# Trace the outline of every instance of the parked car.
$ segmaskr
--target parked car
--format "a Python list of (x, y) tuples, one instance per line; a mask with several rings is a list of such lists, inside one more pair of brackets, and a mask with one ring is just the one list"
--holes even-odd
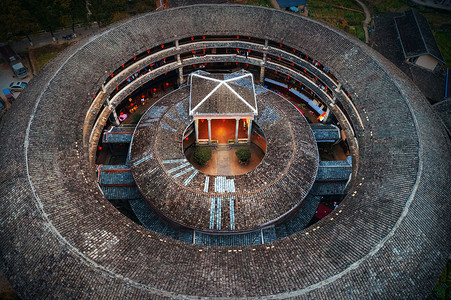
[(28, 85), (26, 84), (28, 83), (19, 81), (20, 82), (13, 82), (9, 85), (9, 89), (12, 91), (19, 92), (23, 91), (23, 89)]
[(3, 93), (5, 96), (6, 100), (10, 103), (12, 103), (15, 99), (13, 95), (12, 94), (9, 89), (3, 89)]

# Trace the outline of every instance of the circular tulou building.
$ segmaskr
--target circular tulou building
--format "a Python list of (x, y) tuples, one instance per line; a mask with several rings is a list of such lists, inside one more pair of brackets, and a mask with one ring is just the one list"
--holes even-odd
[[(191, 299), (214, 298), (303, 299), (338, 298), (369, 299), (424, 298), (432, 291), (451, 250), (450, 196), (451, 143), (443, 127), (420, 91), (386, 59), (354, 38), (328, 25), (286, 12), (251, 6), (227, 5), (202, 5), (176, 8), (142, 15), (116, 24), (73, 45), (44, 67), (28, 86), (4, 120), (1, 129), (0, 269), (22, 299), (51, 298), (160, 298)], [(126, 117), (118, 112), (132, 94), (149, 86), (167, 91), (141, 117), (136, 127), (120, 137), (128, 136), (128, 153), (121, 165), (100, 164), (98, 150), (120, 136), (111, 130)], [(230, 164), (222, 165), (222, 149), (247, 145), (260, 154), (252, 167), (238, 164), (229, 174)], [(218, 167), (214, 172), (192, 162), (189, 152), (201, 145), (216, 151)], [(315, 223), (311, 221), (324, 196), (340, 193), (341, 203)], [(137, 194), (128, 202), (138, 222), (118, 211), (109, 200), (119, 199), (118, 190)], [(298, 107), (273, 90), (280, 88), (305, 102), (320, 122), (312, 124)], [(343, 161), (324, 161), (323, 143), (334, 144), (338, 139), (346, 152)], [(165, 225), (164, 230), (155, 227), (156, 220)], [(176, 86), (169, 93), (166, 86)]]

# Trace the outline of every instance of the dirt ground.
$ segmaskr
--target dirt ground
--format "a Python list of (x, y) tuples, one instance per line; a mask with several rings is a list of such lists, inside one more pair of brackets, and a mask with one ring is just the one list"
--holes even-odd
[(4, 276), (0, 276), (0, 299), (3, 300), (13, 300), (20, 299), (11, 286), (7, 280)]

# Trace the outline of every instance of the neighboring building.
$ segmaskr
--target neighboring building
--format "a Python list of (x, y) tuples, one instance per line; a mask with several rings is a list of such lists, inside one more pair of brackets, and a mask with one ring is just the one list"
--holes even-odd
[(438, 48), (428, 23), (426, 19), (416, 11), (411, 9), (401, 13), (395, 13), (379, 14), (374, 17), (375, 30), (371, 40), (371, 47), (376, 50), (393, 63), (410, 78), (432, 104), (436, 103), (443, 100), (445, 92), (446, 70), (444, 66), (443, 58)]
[(413, 9), (404, 11), (404, 15), (396, 17), (394, 19), (399, 38), (406, 62), (410, 62), (433, 71), (439, 63), (445, 63), (426, 18)]
[(295, 7), (299, 7), (304, 8), (306, 5), (307, 0), (277, 0), (277, 2), (281, 9), (282, 8)]

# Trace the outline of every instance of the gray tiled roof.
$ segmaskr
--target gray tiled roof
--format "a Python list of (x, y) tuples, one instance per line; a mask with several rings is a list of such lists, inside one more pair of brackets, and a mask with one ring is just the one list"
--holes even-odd
[(451, 135), (451, 98), (446, 99), (446, 100), (436, 103), (433, 107), (435, 111), (439, 116), (447, 130), (450, 135)]
[(406, 58), (419, 56), (426, 54), (430, 54), (443, 63), (445, 62), (438, 47), (432, 32), (426, 18), (419, 13), (415, 9), (405, 10), (404, 15), (393, 18), (397, 27), (404, 53)]
[(376, 15), (374, 19), (375, 25), (375, 33), (372, 38), (372, 47), (392, 62), (406, 74), (416, 85), (429, 100), (433, 103), (443, 100), (445, 85), (445, 77), (442, 71), (432, 72), (426, 69), (411, 63), (406, 62), (403, 52), (402, 45), (399, 40), (395, 23), (393, 19), (401, 15), (398, 13), (390, 13), (388, 14), (384, 14)]
[[(0, 130), (2, 145), (0, 152), (0, 250), (1, 270), (22, 299), (55, 298), (145, 299), (178, 298), (221, 298), (376, 299), (426, 298), (436, 283), (448, 259), (451, 247), (450, 194), (451, 144), (444, 129), (437, 125), (437, 117), (424, 97), (399, 69), (361, 42), (326, 24), (286, 12), (250, 6), (202, 6), (178, 8), (142, 15), (122, 21), (72, 45), (43, 67), (20, 95), (21, 105), (13, 106), (4, 117)], [(161, 235), (138, 225), (117, 211), (101, 193), (87, 158), (87, 145), (83, 143), (83, 125), (93, 97), (110, 72), (139, 53), (165, 42), (198, 35), (229, 35), (233, 33), (276, 41), (303, 51), (325, 65), (351, 95), (357, 113), (361, 115), (362, 125), (356, 126), (360, 155), (355, 181), (349, 188), (349, 192), (332, 215), (297, 233), (266, 245), (212, 247), (186, 244)], [(288, 196), (282, 187), (270, 197), (281, 200)]]
[[(233, 73), (237, 75), (231, 77), (229, 74), (226, 79), (223, 74), (192, 74), (190, 77), (190, 115), (244, 114), (257, 114), (257, 109), (256, 100), (253, 87), (252, 75), (249, 73)], [(235, 83), (236, 80), (240, 82)]]

